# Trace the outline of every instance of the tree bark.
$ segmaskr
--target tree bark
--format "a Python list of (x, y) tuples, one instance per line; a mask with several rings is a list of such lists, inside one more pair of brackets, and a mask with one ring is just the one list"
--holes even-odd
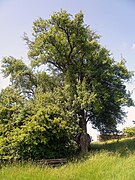
[(79, 125), (82, 130), (80, 137), (80, 143), (81, 153), (87, 153), (88, 151), (89, 142), (88, 138), (87, 129), (87, 124), (86, 120), (85, 113), (84, 109), (80, 111), (80, 120)]

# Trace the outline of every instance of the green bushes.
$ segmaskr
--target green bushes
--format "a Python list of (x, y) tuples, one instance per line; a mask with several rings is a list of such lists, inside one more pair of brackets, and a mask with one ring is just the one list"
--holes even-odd
[[(0, 136), (0, 160), (21, 159), (35, 159), (50, 158), (54, 158), (65, 157), (70, 155), (76, 150), (76, 146), (72, 140), (72, 136), (71, 132), (72, 129), (67, 120), (67, 118), (59, 105), (54, 104), (52, 100), (49, 96), (49, 93), (39, 93), (35, 94), (35, 99), (30, 100), (26, 100), (22, 98), (21, 105), (18, 98), (17, 102), (14, 100), (17, 95), (16, 89), (12, 90), (12, 95), (8, 94), (11, 90), (8, 86), (7, 90), (2, 91), (2, 94), (6, 93), (7, 99), (7, 105), (6, 101), (1, 98), (1, 102), (0, 117), (1, 115), (0, 124), (1, 131)], [(14, 98), (10, 101), (13, 96), (14, 94)]]
[(124, 128), (124, 130), (123, 130), (125, 135), (128, 137), (130, 137), (135, 136), (135, 127), (126, 127), (128, 128)]

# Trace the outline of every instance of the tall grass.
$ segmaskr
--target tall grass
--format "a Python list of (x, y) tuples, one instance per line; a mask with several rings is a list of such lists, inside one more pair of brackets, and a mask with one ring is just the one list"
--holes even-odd
[(0, 180), (135, 180), (135, 139), (128, 139), (130, 140), (119, 141), (121, 142), (101, 143), (97, 143), (92, 145), (93, 153), (88, 153), (87, 158), (83, 158), (78, 161), (74, 162), (71, 162), (61, 167), (57, 168), (53, 168), (47, 167), (48, 166), (43, 167), (29, 163), (27, 164), (20, 164), (3, 166), (0, 171)]

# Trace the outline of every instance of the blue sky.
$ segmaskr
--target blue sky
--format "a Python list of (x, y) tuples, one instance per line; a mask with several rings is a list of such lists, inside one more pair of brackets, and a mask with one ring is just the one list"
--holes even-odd
[[(134, 23), (135, 15), (135, 0), (73, 0), (36, 0), (0, 0), (0, 59), (5, 56), (13, 56), (17, 58), (23, 58), (26, 63), (29, 63), (27, 56), (27, 48), (22, 38), (25, 31), (30, 37), (31, 35), (33, 22), (40, 17), (47, 19), (54, 11), (58, 11), (62, 9), (66, 10), (72, 14), (74, 14), (82, 10), (85, 16), (85, 23), (89, 25), (91, 29), (92, 29), (101, 35), (100, 43), (111, 51), (116, 61), (120, 60), (121, 56), (125, 58), (127, 62), (127, 66), (129, 70), (135, 70), (135, 21)], [(135, 108), (125, 108), (129, 112), (128, 115), (127, 122), (126, 126), (131, 125), (134, 118), (134, 114)], [(0, 74), (0, 89), (6, 87), (8, 80), (3, 79)], [(131, 91), (134, 87), (134, 83), (128, 85), (128, 87)], [(135, 100), (135, 96), (133, 93), (133, 97)]]

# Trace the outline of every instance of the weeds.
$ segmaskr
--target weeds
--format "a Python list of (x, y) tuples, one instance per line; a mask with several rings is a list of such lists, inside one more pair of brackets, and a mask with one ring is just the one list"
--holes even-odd
[(83, 157), (80, 158), (63, 166), (57, 168), (53, 168), (45, 166), (42, 166), (42, 167), (32, 163), (19, 164), (9, 165), (3, 166), (0, 171), (0, 180), (88, 180), (134, 180), (135, 178), (135, 173), (134, 169), (135, 165), (135, 139), (128, 139), (118, 142), (96, 143), (92, 143), (92, 151), (83, 158)]

